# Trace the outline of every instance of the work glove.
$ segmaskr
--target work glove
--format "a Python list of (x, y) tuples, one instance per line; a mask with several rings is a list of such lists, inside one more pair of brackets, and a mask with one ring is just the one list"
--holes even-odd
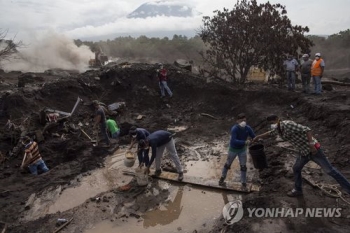
[(245, 141), (245, 145), (248, 146), (251, 142), (252, 141), (248, 139)]

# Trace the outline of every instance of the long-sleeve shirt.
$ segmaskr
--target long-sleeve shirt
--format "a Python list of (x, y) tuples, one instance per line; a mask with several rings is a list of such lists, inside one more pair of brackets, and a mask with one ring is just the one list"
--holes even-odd
[(145, 139), (150, 135), (149, 131), (145, 130), (147, 129), (141, 128), (136, 128), (136, 141), (140, 141), (141, 139)]
[[(309, 141), (306, 133), (312, 130), (309, 127), (298, 124), (296, 122), (288, 120), (285, 120), (280, 122), (280, 132), (277, 128), (271, 131), (270, 130), (270, 135), (276, 136), (279, 135), (285, 140), (290, 142), (292, 145), (296, 147), (303, 156), (308, 156), (310, 152)], [(317, 140), (314, 138), (312, 138), (313, 142), (317, 144)]]
[[(157, 152), (157, 148), (166, 144), (172, 139), (172, 135), (170, 132), (162, 130), (159, 130), (154, 132), (147, 137), (148, 143), (149, 141), (149, 146), (152, 152), (152, 154), (151, 159), (148, 166), (151, 166), (156, 156)], [(145, 155), (146, 157), (146, 154)], [(148, 154), (147, 155), (148, 157)]]
[(249, 125), (247, 125), (243, 128), (236, 124), (231, 129), (230, 149), (231, 150), (238, 150), (245, 149), (246, 143), (247, 138), (249, 137), (253, 139), (256, 136), (252, 129)]

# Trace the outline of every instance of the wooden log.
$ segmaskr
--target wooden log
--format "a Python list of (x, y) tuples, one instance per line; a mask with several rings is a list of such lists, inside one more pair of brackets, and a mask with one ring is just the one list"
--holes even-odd
[[(181, 181), (177, 181), (178, 175), (179, 174), (170, 172), (162, 171), (162, 172), (159, 176), (155, 176), (153, 175), (152, 178), (156, 178), (170, 181), (174, 181), (189, 184), (201, 186), (205, 187), (210, 188), (225, 190), (249, 193), (252, 191), (259, 191), (259, 186), (254, 185), (251, 183), (247, 183), (247, 184), (246, 188), (242, 188), (242, 186), (240, 182), (231, 182), (227, 181), (225, 186), (221, 186), (218, 184), (218, 180), (209, 180), (198, 177), (188, 176), (184, 175), (184, 179)], [(135, 173), (131, 171), (126, 170), (122, 172), (124, 173), (122, 174), (129, 175), (135, 175)], [(151, 170), (151, 174), (155, 174), (154, 173), (154, 170)]]

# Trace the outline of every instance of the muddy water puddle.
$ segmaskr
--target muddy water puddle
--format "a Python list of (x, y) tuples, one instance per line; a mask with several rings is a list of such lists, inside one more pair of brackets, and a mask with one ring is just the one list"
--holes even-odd
[(122, 175), (119, 168), (123, 161), (126, 150), (120, 150), (110, 157), (106, 159), (105, 166), (104, 168), (95, 170), (88, 176), (82, 178), (78, 186), (65, 189), (59, 197), (52, 206), (50, 206), (48, 213), (55, 213), (55, 212), (68, 210), (80, 205), (88, 199), (97, 195), (100, 193), (108, 191), (122, 184), (121, 181), (124, 180), (131, 180), (131, 177), (124, 177), (121, 180)]
[(241, 198), (239, 195), (227, 195), (227, 193), (223, 191), (216, 191), (188, 186), (182, 186), (178, 187), (174, 186), (169, 196), (169, 200), (166, 204), (162, 204), (159, 208), (151, 210), (143, 214), (140, 219), (128, 218), (127, 222), (118, 219), (114, 222), (104, 221), (97, 224), (86, 230), (85, 233), (100, 233), (131, 232), (129, 233), (140, 232), (149, 233), (160, 232), (192, 232), (195, 230), (203, 229), (213, 224), (216, 219), (220, 216), (225, 203), (234, 199)]

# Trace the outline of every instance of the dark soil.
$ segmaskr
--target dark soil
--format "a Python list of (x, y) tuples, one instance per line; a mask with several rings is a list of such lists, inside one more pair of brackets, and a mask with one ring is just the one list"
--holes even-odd
[[(264, 120), (267, 115), (274, 113), (310, 127), (325, 149), (326, 154), (333, 165), (350, 180), (350, 141), (348, 136), (350, 129), (350, 88), (334, 86), (334, 91), (325, 91), (322, 96), (305, 95), (299, 92), (293, 93), (272, 85), (249, 84), (244, 87), (236, 87), (226, 82), (206, 79), (170, 65), (166, 66), (171, 74), (168, 84), (174, 93), (173, 98), (160, 99), (158, 83), (155, 77), (155, 66), (147, 64), (132, 64), (131, 67), (114, 66), (89, 71), (79, 75), (73, 74), (69, 77), (54, 76), (42, 73), (30, 74), (34, 81), (26, 83), (24, 87), (18, 87), (18, 77), (24, 74), (16, 72), (1, 73), (0, 94), (0, 125), (4, 126), (9, 119), (18, 126), (13, 131), (1, 126), (0, 135), (0, 151), (6, 160), (0, 164), (0, 221), (10, 224), (7, 232), (46, 232), (54, 230), (52, 223), (58, 216), (50, 215), (32, 222), (18, 224), (25, 212), (24, 205), (31, 193), (39, 193), (51, 186), (59, 184), (68, 184), (76, 176), (102, 166), (105, 157), (114, 152), (113, 148), (109, 150), (93, 146), (75, 127), (81, 122), (88, 134), (92, 134), (92, 119), (94, 111), (90, 102), (95, 99), (107, 104), (115, 102), (126, 102), (126, 107), (115, 118), (122, 128), (120, 144), (128, 144), (130, 139), (126, 135), (130, 126), (135, 125), (154, 131), (185, 122), (190, 128), (176, 135), (179, 140), (189, 142), (199, 139), (206, 142), (228, 133), (230, 128), (234, 123), (234, 116), (241, 112), (246, 112), (248, 122), (258, 134), (266, 131), (268, 126)], [(319, 190), (304, 183), (304, 198), (292, 199), (284, 195), (293, 188), (293, 176), (289, 163), (294, 160), (292, 151), (275, 148), (273, 140), (265, 140), (265, 147), (270, 167), (260, 174), (263, 184), (260, 192), (246, 195), (243, 200), (244, 207), (279, 207), (286, 201), (293, 207), (331, 207), (340, 206), (342, 210), (342, 217), (334, 219), (304, 218), (296, 218), (282, 219), (288, 232), (348, 232), (350, 211), (350, 206), (340, 200), (326, 196)], [(44, 132), (44, 140), (39, 145), (43, 157), (51, 172), (34, 177), (27, 172), (18, 170), (22, 160), (23, 149), (17, 144), (21, 135), (35, 135), (37, 130), (43, 130), (46, 125), (40, 124), (40, 110), (46, 107), (63, 111), (70, 112), (79, 96), (83, 101), (73, 116), (61, 121)], [(219, 232), (224, 229), (228, 232), (260, 232), (253, 229), (253, 223), (266, 227), (265, 219), (254, 219), (244, 218), (239, 222), (231, 226), (225, 226), (223, 219), (217, 222), (216, 226), (208, 226), (207, 232)], [(325, 174), (319, 172), (311, 175), (316, 179), (335, 183)], [(200, 114), (205, 113), (215, 116), (218, 121)], [(136, 120), (137, 115), (144, 115), (143, 120)], [(78, 207), (77, 211), (84, 215), (82, 209)]]

